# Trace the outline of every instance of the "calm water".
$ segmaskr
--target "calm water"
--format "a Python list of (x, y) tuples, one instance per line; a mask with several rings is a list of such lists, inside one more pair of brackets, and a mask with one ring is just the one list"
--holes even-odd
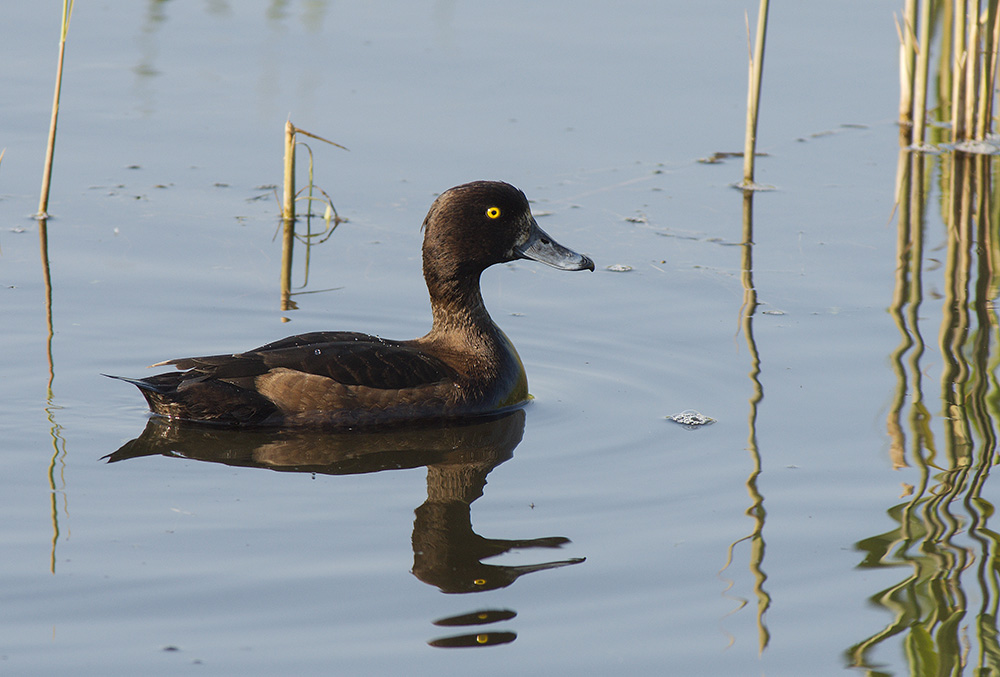
[[(5, 467), (0, 494), (0, 673), (9, 674), (839, 674), (853, 665), (893, 674), (921, 674), (928, 664), (963, 665), (967, 674), (995, 663), (996, 545), (988, 520), (998, 491), (989, 481), (995, 431), (995, 282), (977, 256), (991, 249), (985, 232), (955, 244), (941, 220), (957, 168), (946, 157), (927, 159), (916, 227), (897, 238), (911, 211), (897, 209), (896, 2), (804, 4), (771, 8), (758, 179), (779, 189), (754, 197), (752, 264), (746, 261), (739, 161), (706, 166), (697, 159), (742, 148), (746, 47), (742, 5), (730, 2), (542, 3), (111, 2), (78, 4), (70, 31), (48, 236), (51, 336), (35, 212), (60, 19), (22, 3), (6, 10), (0, 215), (0, 307), (3, 311), (0, 429)], [(150, 425), (138, 392), (98, 374), (143, 375), (145, 365), (167, 358), (249, 348), (285, 335), (321, 329), (355, 329), (399, 339), (423, 334), (430, 322), (419, 262), (420, 223), (436, 192), (478, 178), (505, 179), (526, 190), (545, 230), (598, 263), (596, 274), (568, 274), (524, 261), (484, 275), (486, 304), (522, 354), (535, 400), (521, 414), (483, 426), (360, 438), (209, 433)], [(287, 120), (351, 148), (349, 153), (313, 141), (317, 181), (349, 221), (311, 253), (308, 283), (291, 311), (279, 309), (280, 247), (272, 185), (280, 183), (282, 128)], [(695, 408), (718, 422), (687, 431), (664, 417)], [(300, 248), (295, 283), (305, 280)]]

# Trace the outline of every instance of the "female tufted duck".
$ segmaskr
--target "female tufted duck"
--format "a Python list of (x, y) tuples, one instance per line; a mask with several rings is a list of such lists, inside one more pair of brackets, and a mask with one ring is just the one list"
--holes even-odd
[(506, 183), (479, 181), (452, 188), (436, 198), (424, 222), (423, 269), (433, 312), (433, 327), (425, 337), (407, 341), (394, 341), (354, 332), (315, 332), (289, 337), (244, 353), (170, 360), (153, 366), (173, 365), (179, 370), (141, 379), (122, 378), (138, 387), (154, 413), (165, 417), (237, 426), (325, 426), (347, 428), (403, 422), (494, 414), (523, 404), (528, 398), (526, 373), (513, 345), (489, 316), (480, 294), (480, 274), (489, 266), (522, 258), (538, 261), (563, 270), (594, 270), (592, 259), (562, 247), (537, 226), (523, 192)]

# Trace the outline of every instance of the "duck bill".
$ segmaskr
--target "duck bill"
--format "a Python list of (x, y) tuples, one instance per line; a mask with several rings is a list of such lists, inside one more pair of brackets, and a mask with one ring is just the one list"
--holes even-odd
[(514, 252), (518, 257), (537, 261), (562, 270), (586, 270), (595, 271), (594, 263), (589, 257), (575, 252), (561, 245), (539, 228), (536, 222), (532, 219), (528, 237), (524, 242), (514, 248)]

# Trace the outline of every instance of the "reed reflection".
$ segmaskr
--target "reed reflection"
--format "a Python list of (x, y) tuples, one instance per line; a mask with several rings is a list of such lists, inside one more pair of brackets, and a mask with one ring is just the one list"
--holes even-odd
[[(414, 556), (412, 572), (418, 579), (446, 593), (472, 593), (507, 587), (525, 574), (581, 563), (583, 557), (518, 566), (491, 564), (483, 561), (514, 549), (556, 549), (570, 541), (564, 537), (494, 539), (477, 535), (472, 527), (471, 504), (483, 495), (489, 472), (512, 456), (523, 435), (525, 412), (518, 410), (492, 420), (433, 428), (401, 428), (387, 431), (339, 433), (293, 430), (235, 431), (190, 424), (173, 423), (152, 417), (141, 435), (105, 458), (112, 462), (152, 455), (159, 455), (280, 471), (336, 475), (348, 475), (427, 466), (427, 500), (415, 510), (412, 544)], [(516, 635), (506, 630), (461, 635), (431, 640), (433, 646), (481, 646), (512, 641)], [(466, 623), (436, 621), (436, 625), (459, 625), (486, 624), (515, 617), (515, 612), (477, 609), (453, 618), (466, 619)]]
[(53, 295), (48, 242), (47, 217), (41, 217), (36, 220), (39, 233), (41, 266), (44, 286), (46, 323), (46, 351), (48, 370), (46, 386), (46, 414), (49, 424), (53, 450), (47, 469), (47, 478), (51, 500), (50, 511), (53, 532), (50, 551), (49, 571), (54, 574), (56, 566), (56, 552), (61, 533), (59, 521), (58, 498), (61, 494), (63, 501), (63, 510), (68, 513), (65, 478), (66, 441), (62, 434), (62, 427), (56, 420), (56, 413), (60, 408), (55, 402), (53, 387), (55, 376), (53, 352), (54, 327), (53, 318)]
[[(720, 572), (724, 573), (732, 563), (736, 546), (745, 541), (750, 543), (749, 569), (754, 577), (754, 592), (757, 599), (756, 618), (759, 652), (764, 652), (771, 636), (766, 623), (765, 615), (771, 604), (771, 597), (764, 587), (767, 577), (763, 570), (765, 547), (763, 532), (766, 515), (763, 496), (759, 491), (757, 480), (762, 471), (762, 460), (757, 440), (756, 427), (758, 408), (764, 396), (763, 387), (760, 380), (761, 362), (753, 331), (753, 320), (758, 304), (757, 292), (753, 280), (753, 190), (743, 190), (743, 224), (741, 270), (741, 279), (744, 292), (742, 305), (740, 309), (740, 330), (744, 335), (751, 361), (751, 369), (748, 374), (752, 387), (752, 393), (748, 403), (748, 433), (747, 448), (754, 466), (746, 482), (746, 487), (751, 502), (745, 513), (754, 521), (751, 533), (729, 545), (726, 564)], [(747, 600), (741, 600), (740, 609), (747, 605)]]
[[(996, 462), (996, 418), (1000, 412), (1000, 390), (995, 374), (1000, 358), (994, 302), (997, 293), (1000, 256), (1000, 200), (992, 186), (999, 158), (958, 152), (933, 156), (902, 150), (899, 165), (897, 272), (891, 314), (900, 332), (900, 343), (890, 356), (898, 381), (887, 418), (892, 463), (896, 468), (913, 467), (919, 480), (902, 488), (905, 499), (887, 511), (897, 528), (859, 541), (855, 547), (865, 554), (860, 569), (904, 569), (907, 573), (896, 583), (870, 597), (871, 602), (892, 614), (890, 624), (846, 650), (851, 667), (874, 667), (874, 650), (891, 638), (902, 641), (912, 674), (959, 674), (971, 665), (973, 674), (996, 674), (1000, 669), (1000, 651), (996, 622), (1000, 591), (998, 535), (988, 525), (995, 508), (983, 495), (991, 468)], [(944, 237), (942, 267), (925, 265), (925, 210), (934, 169), (939, 180)], [(940, 413), (935, 417), (925, 399), (925, 376), (940, 363)], [(934, 307), (940, 307), (936, 346), (941, 355), (933, 355), (923, 337)], [(941, 287), (939, 298), (924, 298), (924, 287)]]

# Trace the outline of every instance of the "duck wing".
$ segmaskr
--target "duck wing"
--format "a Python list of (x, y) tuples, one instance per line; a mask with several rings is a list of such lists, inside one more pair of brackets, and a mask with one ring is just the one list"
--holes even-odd
[(173, 366), (187, 372), (185, 380), (222, 380), (238, 385), (244, 385), (245, 380), (279, 369), (328, 378), (343, 385), (390, 390), (413, 388), (454, 380), (457, 372), (441, 360), (428, 354), (411, 342), (387, 340), (356, 332), (313, 332), (282, 339), (243, 353), (175, 359), (154, 366)]

